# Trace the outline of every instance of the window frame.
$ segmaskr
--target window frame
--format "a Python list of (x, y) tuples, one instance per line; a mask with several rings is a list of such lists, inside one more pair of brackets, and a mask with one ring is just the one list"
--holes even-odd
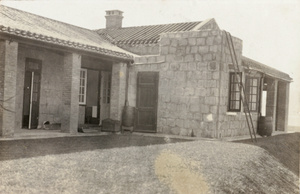
[[(257, 77), (246, 76), (245, 87), (247, 99), (249, 110), (251, 112), (256, 112), (258, 111), (259, 99), (260, 83), (260, 79), (261, 78)], [(251, 93), (253, 92), (252, 88), (256, 88), (256, 94)], [(254, 83), (253, 80), (256, 80), (256, 86), (251, 85)], [(252, 104), (253, 104), (255, 103), (255, 109), (252, 109)], [(252, 96), (255, 96), (255, 101), (254, 103), (253, 100)]]
[[(240, 78), (240, 83), (242, 84), (243, 77), (242, 72), (230, 72), (229, 75), (229, 90), (228, 95), (229, 93), (228, 100), (228, 111), (231, 112), (240, 112), (241, 110), (241, 90), (240, 85), (239, 85), (236, 77), (237, 75), (238, 74)], [(233, 92), (240, 95), (237, 95), (239, 96), (238, 99), (232, 99), (233, 96), (237, 96), (235, 95), (233, 95)], [(235, 102), (238, 101), (238, 106), (237, 108), (233, 107), (233, 102)], [(232, 91), (232, 86), (234, 86), (234, 88)], [(237, 88), (238, 88), (238, 90), (234, 89)]]
[[(83, 68), (80, 69), (79, 82), (79, 96), (78, 94), (79, 100), (78, 98), (79, 105), (86, 105), (86, 101), (87, 89), (87, 69)], [(82, 73), (83, 71), (85, 76), (82, 79)], [(82, 85), (82, 80), (84, 80), (84, 82)], [(80, 89), (83, 88), (83, 90)], [(83, 96), (83, 98), (80, 97)], [(83, 99), (82, 101), (80, 100)]]

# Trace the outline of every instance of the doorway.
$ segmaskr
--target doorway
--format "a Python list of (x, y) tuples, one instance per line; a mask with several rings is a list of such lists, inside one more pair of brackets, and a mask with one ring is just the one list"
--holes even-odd
[(23, 97), (23, 113), (22, 124), (22, 128), (35, 129), (38, 127), (39, 116), (40, 94), (40, 89), (41, 73), (42, 63), (40, 60), (30, 59), (26, 59), (25, 66), (24, 90)]
[(105, 71), (101, 71), (101, 80), (100, 105), (100, 125), (102, 125), (102, 121), (105, 119), (109, 118), (110, 114), (110, 110), (111, 92), (111, 72)]
[(139, 72), (137, 78), (137, 102), (136, 106), (137, 108), (135, 122), (135, 131), (148, 132), (156, 132), (157, 124), (156, 126), (157, 120), (157, 114), (158, 92), (158, 73), (156, 72)]
[(95, 70), (87, 69), (87, 83), (86, 98), (85, 117), (85, 124), (99, 124), (100, 110), (99, 100), (100, 82), (100, 74), (98, 70)]

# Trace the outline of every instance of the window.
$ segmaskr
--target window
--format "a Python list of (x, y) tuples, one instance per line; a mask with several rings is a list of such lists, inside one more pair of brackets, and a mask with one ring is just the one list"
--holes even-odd
[(242, 73), (238, 73), (236, 74), (232, 72), (230, 73), (229, 82), (229, 102), (228, 111), (232, 111), (237, 112), (241, 110), (241, 94), (240, 90), (239, 81), (241, 84)]
[(87, 81), (87, 69), (81, 69), (80, 72), (80, 78), (79, 93), (79, 104), (84, 105), (86, 104), (86, 97)]
[(258, 109), (258, 100), (259, 78), (249, 77), (247, 77), (246, 80), (246, 93), (248, 102), (249, 110), (252, 111), (257, 111)]

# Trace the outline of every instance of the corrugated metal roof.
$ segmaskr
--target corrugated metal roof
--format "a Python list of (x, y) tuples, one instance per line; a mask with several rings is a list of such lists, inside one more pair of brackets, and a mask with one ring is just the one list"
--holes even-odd
[(74, 48), (98, 53), (107, 56), (125, 59), (133, 59), (133, 54), (118, 47), (112, 44), (97, 34), (95, 31), (79, 27), (47, 18), (12, 8), (0, 5), (0, 32), (2, 33), (36, 40)]
[(289, 75), (274, 68), (270, 67), (266, 65), (251, 59), (243, 56), (242, 59), (242, 65), (248, 69), (252, 69), (263, 73), (269, 76), (276, 78), (281, 79), (285, 81), (291, 82), (292, 80), (292, 79)]
[(96, 30), (99, 34), (108, 40), (117, 45), (130, 44), (148, 44), (157, 43), (159, 39), (159, 35), (162, 33), (170, 32), (189, 31), (194, 30), (195, 27), (201, 23), (201, 21), (196, 22), (175, 23), (171, 24), (153, 25), (146, 26), (128, 27), (117, 29), (102, 29)]

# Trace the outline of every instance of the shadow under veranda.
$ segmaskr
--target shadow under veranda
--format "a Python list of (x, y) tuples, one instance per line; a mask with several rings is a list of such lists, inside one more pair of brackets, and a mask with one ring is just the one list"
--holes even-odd
[(40, 156), (71, 153), (78, 152), (95, 150), (100, 149), (106, 149), (127, 147), (134, 146), (145, 146), (150, 145), (171, 143), (191, 141), (192, 140), (175, 138), (167, 141), (162, 137), (155, 137), (145, 136), (130, 134), (110, 134), (112, 135), (94, 136), (68, 137), (45, 138), (41, 139), (30, 139), (14, 140), (0, 141), (0, 161), (34, 157)]

